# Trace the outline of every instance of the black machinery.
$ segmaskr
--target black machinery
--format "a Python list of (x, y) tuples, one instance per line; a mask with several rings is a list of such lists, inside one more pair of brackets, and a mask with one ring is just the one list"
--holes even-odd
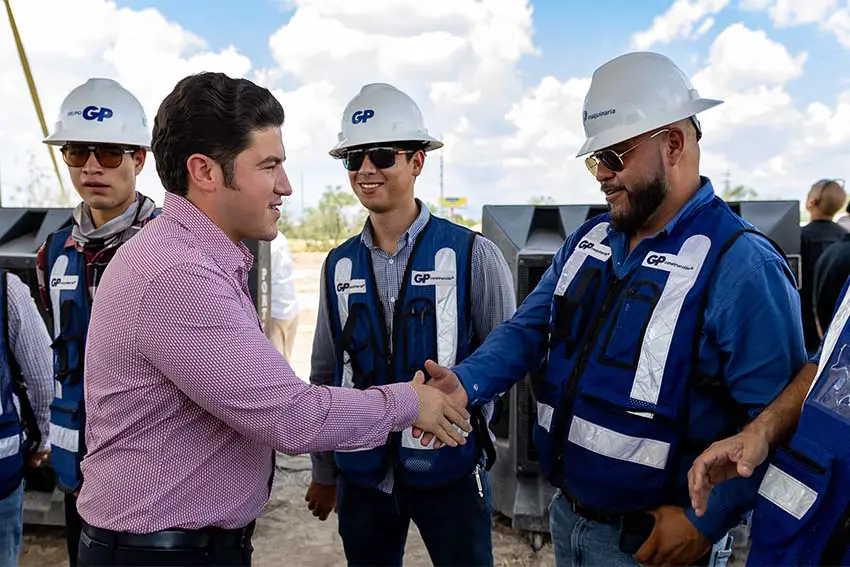
[[(50, 233), (71, 224), (73, 208), (10, 208), (0, 207), (0, 267), (16, 274), (28, 285), (49, 331), (53, 328), (52, 320), (43, 307), (39, 293), (35, 267), (37, 251)], [(28, 470), (24, 507), (24, 524), (64, 525), (64, 499), (62, 494), (55, 486), (54, 476), (48, 460), (47, 465), (37, 470)], [(265, 325), (268, 321), (270, 304), (270, 243), (265, 241), (252, 240), (244, 242), (256, 257), (249, 278), (249, 288), (261, 320)]]
[[(498, 419), (493, 424), (498, 458), (492, 470), (494, 509), (512, 519), (513, 528), (530, 534), (533, 549), (539, 550), (543, 542), (543, 534), (549, 533), (547, 508), (556, 489), (540, 475), (537, 453), (532, 440), (533, 426), (537, 418), (536, 404), (528, 376), (504, 395)], [(482, 233), (499, 247), (512, 273), (518, 305), (533, 291), (550, 265), (553, 257), (569, 235), (585, 221), (608, 210), (606, 205), (489, 205), (483, 207)], [(745, 201), (729, 203), (731, 209), (777, 242), (784, 252), (800, 285), (800, 220), (799, 201)]]

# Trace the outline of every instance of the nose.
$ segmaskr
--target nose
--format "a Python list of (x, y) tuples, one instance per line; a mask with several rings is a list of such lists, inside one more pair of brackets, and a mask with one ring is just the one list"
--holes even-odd
[(280, 173), (277, 177), (274, 190), (275, 194), (284, 196), (288, 196), (292, 194), (292, 188), (290, 182), (283, 166), (281, 165), (280, 169)]
[(93, 151), (90, 151), (87, 159), (82, 168), (82, 172), (86, 174), (101, 173), (103, 168), (97, 160)]
[(614, 178), (616, 174), (604, 165), (601, 161), (597, 161), (596, 174), (596, 181), (602, 182), (610, 180)]
[(358, 173), (367, 175), (375, 173), (378, 171), (367, 155), (364, 158)]

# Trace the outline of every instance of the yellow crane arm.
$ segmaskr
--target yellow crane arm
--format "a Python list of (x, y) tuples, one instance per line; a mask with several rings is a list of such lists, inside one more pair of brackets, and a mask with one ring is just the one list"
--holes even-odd
[[(11, 27), (15, 40), (18, 52), (29, 89), (41, 126), (44, 138), (49, 134), (42, 109), (23, 44), (13, 15), (10, 0), (4, 0)], [(60, 187), (62, 199), (65, 199), (66, 193), (55, 155), (50, 146), (46, 146), (55, 170)]]

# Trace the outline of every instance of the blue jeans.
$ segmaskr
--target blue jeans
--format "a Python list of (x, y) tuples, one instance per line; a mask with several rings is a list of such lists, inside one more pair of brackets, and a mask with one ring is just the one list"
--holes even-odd
[(619, 550), (620, 529), (615, 525), (590, 521), (574, 513), (569, 503), (562, 493), (558, 491), (549, 506), (549, 517), (556, 567), (640, 567), (633, 557)]
[(416, 489), (396, 484), (393, 495), (348, 482), (341, 478), (338, 483), (338, 511), (339, 531), (349, 565), (388, 566), (401, 566), (410, 520), (417, 525), (434, 567), (449, 566), (491, 567), (493, 563), (492, 548), (492, 496), (489, 475), (482, 469), (480, 475), (483, 496), (479, 495), (478, 484), (473, 474), (447, 487), (435, 489)]
[(6, 497), (0, 500), (0, 567), (17, 567), (22, 541), (23, 501), (23, 481), (16, 490)]

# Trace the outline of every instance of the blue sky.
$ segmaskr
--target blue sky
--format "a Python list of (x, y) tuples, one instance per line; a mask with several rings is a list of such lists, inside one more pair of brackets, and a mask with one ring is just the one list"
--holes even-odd
[[(648, 49), (671, 56), (705, 96), (727, 101), (700, 117), (705, 130), (701, 169), (720, 186), (728, 171), (732, 182), (755, 186), (761, 198), (801, 199), (816, 178), (850, 176), (843, 168), (850, 160), (850, 64), (850, 0), (500, 0), (430, 0), (424, 3), (407, 0), (219, 0), (28, 0), (14, 5), (49, 126), (66, 92), (92, 75), (113, 77), (137, 95), (152, 120), (160, 101), (183, 75), (201, 70), (217, 70), (258, 81), (271, 89), (287, 110), (284, 138), (290, 158), (287, 168), (296, 190), (290, 203), (294, 214), (317, 201), (324, 185), (348, 185), (343, 169), (326, 155), (339, 130), (339, 114), (364, 82), (388, 81), (409, 93), (421, 107), (430, 130), (447, 144), (435, 154), (416, 184), (419, 196), (434, 202), (439, 192), (438, 155), (445, 159), (445, 194), (469, 198), (468, 215), (477, 217), (484, 203), (524, 202), (536, 195), (548, 195), (562, 203), (602, 202), (598, 187), (574, 154), (582, 142), (581, 107), (594, 68), (629, 50)], [(33, 166), (48, 186), (54, 177), (8, 29), (0, 25), (0, 95), (24, 111), (0, 117), (0, 184), (6, 201), (19, 198), (14, 189), (31, 184)], [(163, 192), (152, 160), (139, 178), (139, 188), (161, 202)]]

